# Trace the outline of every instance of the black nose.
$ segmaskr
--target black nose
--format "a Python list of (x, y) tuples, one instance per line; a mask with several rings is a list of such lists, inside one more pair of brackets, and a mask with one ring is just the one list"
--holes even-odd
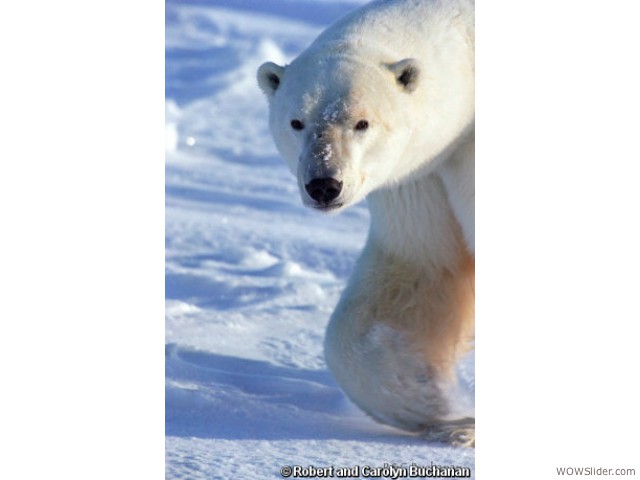
[(342, 183), (333, 178), (317, 178), (305, 185), (305, 188), (311, 198), (317, 202), (323, 204), (327, 204), (336, 199), (340, 195), (342, 187)]

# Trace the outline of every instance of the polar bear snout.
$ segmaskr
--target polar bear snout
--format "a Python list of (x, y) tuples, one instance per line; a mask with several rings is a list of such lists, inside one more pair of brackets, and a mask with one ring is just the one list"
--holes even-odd
[(321, 207), (328, 207), (332, 206), (332, 202), (338, 198), (342, 190), (343, 182), (331, 177), (325, 178), (315, 178), (305, 185), (305, 189), (309, 196)]

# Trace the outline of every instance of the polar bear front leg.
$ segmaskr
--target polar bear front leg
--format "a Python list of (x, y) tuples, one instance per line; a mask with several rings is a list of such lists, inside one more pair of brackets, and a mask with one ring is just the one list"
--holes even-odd
[(440, 269), (427, 269), (411, 262), (402, 261), (386, 252), (371, 237), (359, 260), (354, 273), (330, 321), (325, 342), (325, 354), (328, 364), (339, 384), (353, 401), (372, 417), (382, 422), (407, 430), (418, 432), (444, 426), (455, 413), (452, 409), (452, 394), (456, 384), (454, 364), (473, 335), (473, 258), (462, 255), (456, 265)]

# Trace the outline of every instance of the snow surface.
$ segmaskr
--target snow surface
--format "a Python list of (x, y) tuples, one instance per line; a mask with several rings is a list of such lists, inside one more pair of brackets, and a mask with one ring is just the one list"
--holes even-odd
[[(276, 152), (268, 130), (266, 102), (254, 81), (257, 67), (267, 59), (285, 64), (306, 47), (329, 23), (365, 1), (315, 0), (167, 1), (166, 10), (166, 474), (169, 479), (280, 478), (280, 468), (285, 465), (353, 467), (399, 464), (474, 466), (474, 451), (429, 443), (369, 419), (346, 399), (326, 368), (321, 351), (326, 323), (365, 241), (369, 218), (364, 203), (331, 217), (303, 208), (295, 181)], [(473, 357), (460, 368), (473, 391)]]

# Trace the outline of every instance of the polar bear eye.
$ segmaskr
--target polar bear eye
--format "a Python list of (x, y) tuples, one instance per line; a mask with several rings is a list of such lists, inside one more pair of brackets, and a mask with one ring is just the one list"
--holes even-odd
[(304, 127), (304, 123), (297, 119), (293, 119), (290, 123), (292, 128), (295, 130), (302, 130)]
[(363, 131), (369, 128), (369, 124), (367, 120), (361, 120), (354, 126), (355, 130), (359, 131)]

